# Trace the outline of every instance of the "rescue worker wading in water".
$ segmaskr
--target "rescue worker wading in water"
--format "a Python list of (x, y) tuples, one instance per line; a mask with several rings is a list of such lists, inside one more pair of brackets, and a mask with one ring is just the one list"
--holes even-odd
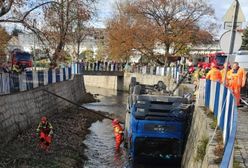
[(123, 140), (123, 129), (118, 120), (119, 119), (115, 119), (112, 121), (112, 125), (114, 130), (115, 139), (116, 143), (116, 150), (118, 151), (120, 148), (120, 146)]
[(40, 140), (40, 144), (39, 144), (41, 149), (45, 149), (43, 150), (48, 151), (49, 146), (51, 143), (53, 131), (53, 128), (50, 122), (48, 122), (46, 117), (42, 117), (41, 120), (41, 121), (38, 126), (37, 130), (36, 130), (38, 135), (39, 135)]

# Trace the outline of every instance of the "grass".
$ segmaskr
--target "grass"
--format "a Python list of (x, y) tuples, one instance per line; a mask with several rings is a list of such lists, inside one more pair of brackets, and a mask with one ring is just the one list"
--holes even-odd
[(217, 130), (215, 137), (216, 136), (217, 145), (215, 146), (214, 153), (217, 158), (215, 160), (214, 159), (215, 163), (220, 163), (222, 160), (224, 152), (224, 147), (222, 133), (220, 130)]
[(233, 168), (241, 168), (240, 163), (238, 161), (234, 159), (233, 164)]
[(207, 137), (203, 137), (200, 141), (197, 147), (197, 154), (195, 158), (196, 161), (203, 161), (204, 157), (205, 157), (207, 145), (209, 141), (209, 138)]
[(215, 129), (217, 125), (217, 118), (215, 117), (214, 116), (213, 121), (210, 125), (211, 130), (212, 129)]

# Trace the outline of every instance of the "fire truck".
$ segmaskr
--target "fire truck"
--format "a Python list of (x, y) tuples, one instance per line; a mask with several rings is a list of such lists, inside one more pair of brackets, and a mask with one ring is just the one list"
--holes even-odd
[(211, 63), (215, 63), (219, 69), (222, 69), (227, 57), (227, 55), (223, 52), (214, 52), (216, 53), (211, 53), (207, 55), (203, 56), (203, 61), (202, 59), (199, 63), (198, 61), (198, 67), (203, 67), (205, 69), (210, 69)]
[(10, 62), (13, 69), (14, 64), (15, 65), (17, 65), (22, 69), (28, 68), (32, 67), (32, 57), (30, 53), (23, 51), (19, 49), (14, 49), (10, 54)]

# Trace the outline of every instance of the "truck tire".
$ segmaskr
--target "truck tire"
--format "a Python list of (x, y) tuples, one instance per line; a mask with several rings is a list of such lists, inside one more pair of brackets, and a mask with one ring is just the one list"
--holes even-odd
[(166, 90), (166, 86), (163, 81), (158, 81), (157, 86), (159, 91), (164, 90)]
[(140, 95), (141, 91), (141, 86), (140, 85), (136, 85), (133, 90), (133, 94), (136, 95)]
[(136, 77), (131, 77), (130, 85), (135, 86), (136, 82)]

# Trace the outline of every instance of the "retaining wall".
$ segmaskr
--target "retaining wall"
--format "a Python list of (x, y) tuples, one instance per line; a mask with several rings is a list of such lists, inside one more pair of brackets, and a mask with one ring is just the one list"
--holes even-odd
[(70, 105), (69, 103), (61, 99), (54, 97), (41, 89), (46, 89), (70, 100), (76, 102), (83, 100), (85, 93), (84, 81), (82, 76), (76, 75), (73, 80), (65, 81), (48, 85), (31, 90), (8, 95), (0, 96), (0, 142), (3, 145), (20, 132), (28, 127), (31, 123), (36, 122), (37, 124), (41, 116), (49, 113), (58, 112)]
[[(213, 161), (217, 158), (214, 154), (214, 149), (217, 143), (215, 137), (211, 143), (209, 143), (214, 132), (214, 130), (210, 128), (210, 126), (213, 121), (213, 119), (207, 116), (204, 108), (202, 107), (196, 106), (194, 114), (193, 113), (192, 123), (186, 146), (183, 157), (181, 165), (182, 168), (217, 168), (220, 166)], [(200, 151), (197, 151), (197, 147), (202, 149), (202, 141), (207, 138), (208, 140), (208, 144), (206, 148), (205, 149), (206, 153), (203, 159), (201, 160), (197, 160), (197, 153), (199, 154)]]
[(163, 81), (166, 85), (169, 88), (173, 88), (175, 85), (174, 81), (173, 83), (173, 78), (166, 76), (151, 75), (135, 73), (124, 73), (124, 77), (123, 80), (116, 80), (119, 78), (115, 76), (84, 76), (85, 85), (87, 86), (91, 86), (109, 89), (116, 89), (118, 88), (116, 87), (121, 85), (120, 83), (118, 85), (118, 82), (122, 82), (122, 87), (123, 88), (119, 90), (128, 91), (130, 82), (131, 81), (131, 77), (136, 77), (136, 80), (141, 83), (144, 84), (153, 85), (157, 83), (159, 81)]

